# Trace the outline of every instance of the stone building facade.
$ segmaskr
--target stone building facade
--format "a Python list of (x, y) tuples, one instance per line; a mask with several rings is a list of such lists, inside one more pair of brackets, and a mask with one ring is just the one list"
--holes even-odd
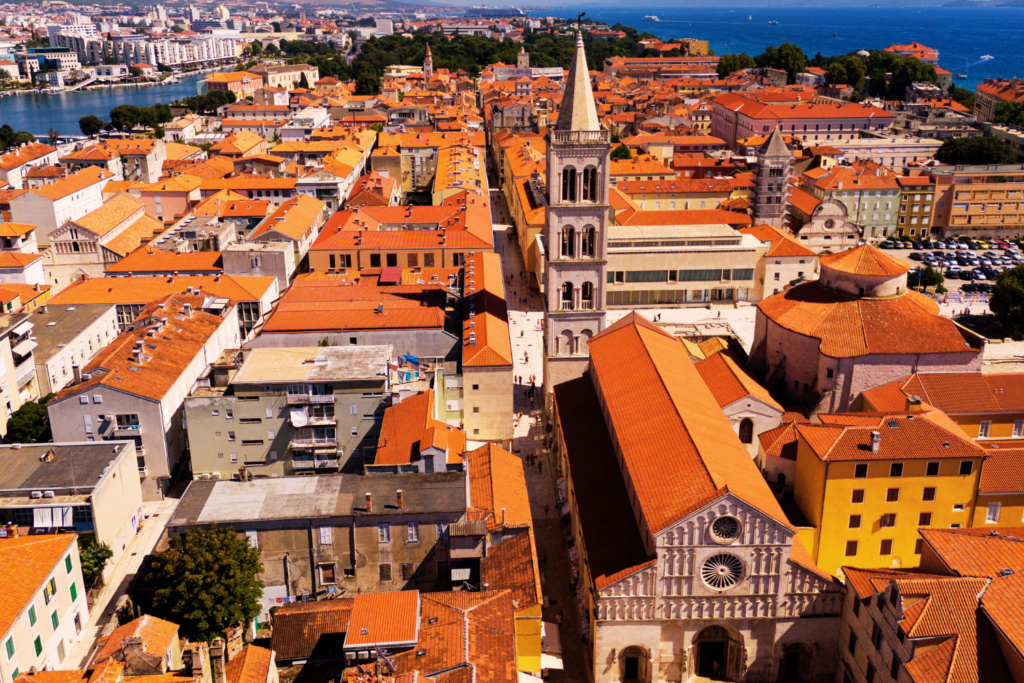
[(757, 156), (756, 184), (754, 214), (756, 222), (770, 225), (774, 227), (782, 227), (787, 223), (789, 183), (792, 172), (792, 156), (784, 141), (780, 128), (776, 128), (766, 142), (758, 149)]

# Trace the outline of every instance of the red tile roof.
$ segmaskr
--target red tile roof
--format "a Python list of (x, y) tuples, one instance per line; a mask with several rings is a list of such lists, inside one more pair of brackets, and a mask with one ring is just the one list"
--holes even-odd
[(978, 490), (982, 494), (1024, 493), (1024, 449), (1018, 448), (999, 448), (997, 449), (988, 449), (989, 458), (984, 462)]
[(768, 257), (795, 257), (816, 258), (816, 254), (797, 242), (791, 234), (780, 229), (766, 224), (739, 229), (739, 232), (753, 236), (762, 242), (769, 242), (770, 246), (764, 256)]
[(144, 615), (115, 629), (106, 640), (93, 660), (93, 664), (98, 664), (120, 651), (126, 639), (140, 636), (143, 640), (143, 648), (145, 652), (156, 657), (163, 658), (177, 639), (179, 627), (177, 624), (149, 615)]
[(17, 619), (27, 608), (30, 601), (46, 582), (76, 538), (76, 534), (60, 534), (0, 539), (0, 572), (5, 577), (3, 590), (0, 594), (0, 633), (7, 633)]
[(354, 600), (345, 641), (345, 648), (363, 647), (377, 645), (383, 648), (387, 646), (410, 645), (417, 642), (419, 626), (420, 595), (417, 590), (356, 595)]
[(518, 612), (542, 604), (543, 600), (535, 539), (532, 527), (511, 537), (505, 537), (496, 545), (492, 545), (485, 557), (480, 560), (481, 582), (488, 586), (490, 590), (510, 590)]
[(463, 313), (463, 367), (511, 367), (513, 363), (505, 290), (500, 255), (493, 252), (477, 252), (465, 260), (463, 283), (464, 301), (470, 308)]
[[(938, 411), (923, 411), (915, 413), (905, 413), (862, 415), (843, 415), (821, 416), (823, 421), (827, 418), (837, 419), (840, 424), (818, 425), (802, 424), (796, 426), (798, 434), (806, 439), (818, 457), (824, 461), (902, 460), (923, 459), (939, 460), (952, 458), (963, 459), (988, 457), (989, 452), (977, 445), (943, 414)], [(872, 431), (880, 432), (881, 437), (878, 452), (872, 452)]]
[(463, 462), (466, 438), (465, 433), (434, 418), (435, 396), (433, 390), (428, 390), (405, 399), (399, 404), (388, 407), (385, 411), (378, 443), (374, 465), (382, 466), (403, 465), (418, 462), (423, 446), (421, 440), (428, 427), (443, 430), (448, 433), (447, 444), (448, 462), (455, 463)]
[(226, 664), (225, 669), (227, 683), (267, 683), (271, 680), (270, 671), (274, 664), (274, 654), (271, 650), (251, 644), (247, 644)]
[(532, 525), (532, 517), (522, 460), (494, 444), (488, 444), (467, 453), (470, 488), (470, 505), (490, 513), (486, 522), (490, 531), (502, 527), (521, 527)]
[(295, 660), (308, 659), (316, 652), (341, 651), (344, 645), (344, 636), (347, 631), (354, 600), (353, 598), (339, 598), (332, 600), (294, 603), (281, 606), (274, 616), (274, 625), (271, 643), (271, 648), (279, 660)]
[(910, 267), (906, 262), (888, 255), (872, 245), (865, 244), (836, 254), (825, 254), (820, 257), (821, 265), (837, 271), (851, 274), (878, 277), (896, 277), (909, 271)]
[(753, 397), (782, 413), (783, 409), (771, 396), (767, 390), (759, 384), (726, 353), (716, 353), (696, 363), (696, 368), (720, 407), (723, 408), (747, 397)]
[(952, 321), (938, 315), (938, 305), (931, 299), (914, 291), (908, 291), (899, 296), (885, 299), (858, 299), (825, 289), (819, 282), (808, 282), (770, 297), (756, 304), (760, 312), (782, 328), (820, 340), (820, 352), (828, 357), (841, 358), (877, 354), (977, 353), (966, 341)]
[(877, 410), (900, 410), (908, 397), (916, 395), (926, 403), (950, 414), (1024, 412), (1024, 375), (1017, 373), (983, 374), (979, 372), (964, 372), (960, 373), (918, 373), (871, 389), (864, 394)]
[(107, 268), (104, 272), (108, 274), (140, 274), (181, 272), (193, 274), (217, 274), (222, 273), (221, 252), (213, 251), (185, 252), (171, 252), (147, 246), (136, 250)]

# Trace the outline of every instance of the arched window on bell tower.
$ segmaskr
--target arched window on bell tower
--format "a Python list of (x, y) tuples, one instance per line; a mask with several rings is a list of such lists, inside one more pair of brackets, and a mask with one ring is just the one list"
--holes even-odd
[(575, 229), (572, 227), (568, 227), (562, 230), (561, 256), (569, 258), (575, 258)]
[(582, 196), (582, 200), (589, 202), (597, 202), (597, 169), (591, 166), (583, 169)]
[(595, 242), (596, 236), (594, 227), (587, 227), (582, 229), (581, 252), (581, 257), (588, 258), (594, 258), (596, 255), (596, 244)]
[(561, 288), (561, 304), (560, 306), (561, 310), (573, 310), (574, 308), (573, 296), (574, 292), (573, 284), (570, 282), (565, 282)]
[(564, 167), (562, 174), (562, 202), (575, 202), (577, 195), (577, 176), (575, 167)]

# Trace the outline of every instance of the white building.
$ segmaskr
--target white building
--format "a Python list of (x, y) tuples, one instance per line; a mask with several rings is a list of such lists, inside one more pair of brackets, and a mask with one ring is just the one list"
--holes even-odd
[(67, 221), (77, 219), (98, 208), (103, 204), (103, 190), (107, 182), (113, 178), (113, 173), (98, 167), (88, 167), (65, 177), (27, 192), (11, 200), (12, 222), (36, 225), (38, 244), (45, 246), (49, 244), (49, 234)]

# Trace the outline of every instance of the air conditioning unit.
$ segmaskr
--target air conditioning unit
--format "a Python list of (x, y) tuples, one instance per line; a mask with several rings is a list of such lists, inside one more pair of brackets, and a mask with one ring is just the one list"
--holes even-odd
[(210, 478), (216, 480), (220, 480), (221, 478), (221, 474), (218, 470), (218, 472), (214, 472), (210, 474)]
[(46, 498), (51, 499), (49, 498), (54, 498), (54, 491), (50, 490), (48, 490), (43, 492), (43, 497)]
[(199, 481), (200, 480), (208, 480), (211, 478), (210, 473), (203, 473), (198, 476)]
[(31, 499), (41, 499), (43, 496), (42, 491), (32, 491), (30, 495)]

